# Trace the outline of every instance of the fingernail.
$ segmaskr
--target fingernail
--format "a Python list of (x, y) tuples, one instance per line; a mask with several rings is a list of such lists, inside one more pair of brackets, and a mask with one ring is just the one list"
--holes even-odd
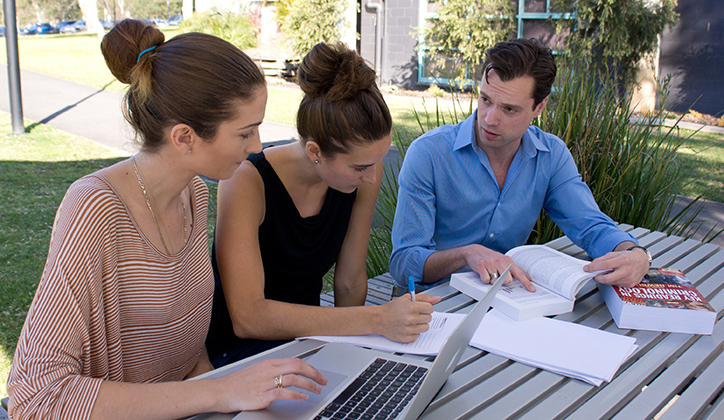
[(307, 394), (301, 393), (302, 395), (302, 400), (304, 400), (308, 399), (309, 396)]

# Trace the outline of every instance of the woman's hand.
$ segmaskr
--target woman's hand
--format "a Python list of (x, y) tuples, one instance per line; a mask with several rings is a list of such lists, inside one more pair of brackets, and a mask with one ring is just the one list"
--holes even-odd
[(382, 335), (393, 341), (406, 343), (414, 340), (422, 333), (429, 329), (429, 323), (432, 319), (431, 314), (434, 310), (433, 304), (439, 302), (441, 298), (419, 293), (416, 297), (416, 301), (412, 302), (409, 293), (399, 297), (380, 307), (382, 310), (378, 334)]
[(307, 394), (291, 388), (297, 388), (318, 394), (322, 391), (319, 386), (304, 377), (308, 378), (321, 385), (327, 385), (327, 379), (313, 367), (299, 358), (265, 360), (215, 380), (219, 381), (219, 398), (217, 411), (228, 412), (262, 409), (268, 406), (277, 399), (304, 400), (308, 398)]

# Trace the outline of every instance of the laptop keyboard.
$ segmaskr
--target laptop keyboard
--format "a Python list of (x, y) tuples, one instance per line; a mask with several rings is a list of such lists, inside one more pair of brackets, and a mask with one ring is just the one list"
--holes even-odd
[(325, 407), (314, 419), (318, 420), (329, 419), (351, 419), (374, 420), (393, 419), (399, 415), (417, 392), (428, 369), (423, 367), (378, 358), (351, 383), (336, 399)]

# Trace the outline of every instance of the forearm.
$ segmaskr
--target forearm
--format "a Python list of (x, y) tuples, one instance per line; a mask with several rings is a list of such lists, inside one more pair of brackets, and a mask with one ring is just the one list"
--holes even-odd
[(91, 413), (91, 419), (175, 419), (206, 412), (220, 411), (216, 396), (221, 393), (222, 389), (213, 389), (217, 381), (209, 380), (196, 381), (170, 382), (151, 384), (138, 384), (104, 381), (101, 386)]
[(247, 310), (236, 316), (232, 315), (236, 335), (241, 338), (248, 338), (268, 340), (283, 340), (312, 335), (359, 335), (379, 333), (379, 306), (328, 307), (310, 306), (263, 299), (251, 305), (246, 305)]
[(467, 258), (469, 252), (474, 245), (469, 245), (441, 251), (437, 251), (431, 254), (425, 262), (423, 274), (422, 283), (432, 283), (436, 282), (468, 265)]

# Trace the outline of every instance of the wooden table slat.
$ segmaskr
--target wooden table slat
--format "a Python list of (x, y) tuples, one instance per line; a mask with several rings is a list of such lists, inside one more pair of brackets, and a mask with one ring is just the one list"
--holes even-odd
[(703, 284), (695, 283), (698, 291), (716, 308), (712, 302), (716, 295), (719, 294), (724, 286), (724, 266), (717, 271), (708, 276)]
[[(696, 249), (701, 245), (700, 241), (693, 240), (689, 239), (684, 241), (674, 248), (666, 251), (658, 255), (652, 264), (655, 267), (669, 267), (677, 261), (687, 256), (691, 252)], [(665, 263), (658, 263), (657, 260), (664, 261), (668, 261)]]
[(656, 257), (663, 254), (667, 251), (678, 245), (683, 242), (683, 238), (676, 236), (668, 236), (647, 247), (651, 254)]
[(586, 400), (568, 419), (573, 420), (588, 420), (596, 418), (607, 418), (616, 412), (640, 393), (643, 386), (647, 384), (689, 347), (698, 337), (686, 334), (669, 334), (616, 378), (617, 386), (613, 387), (605, 386), (600, 387), (594, 395)]
[(420, 417), (420, 420), (448, 420), (465, 416), (480, 410), (483, 407), (495, 401), (517, 386), (521, 376), (525, 376), (525, 372), (529, 376), (537, 374), (537, 370), (518, 363), (514, 363), (509, 365), (504, 369), (497, 372), (485, 381), (474, 386), (459, 395), (451, 401), (428, 408)]
[(446, 282), (446, 283), (436, 286), (425, 291), (424, 293), (428, 294), (432, 296), (439, 296), (444, 300), (459, 294), (458, 290), (449, 285), (450, 284)]
[(637, 239), (639, 239), (648, 234), (651, 232), (649, 229), (638, 227), (640, 228), (635, 228), (627, 232)]
[[(714, 333), (710, 336), (698, 336), (698, 340), (659, 375), (645, 390), (636, 397), (622, 410), (613, 418), (617, 420), (632, 420), (636, 419), (647, 420), (652, 418), (679, 392), (719, 354), (724, 346), (724, 323), (720, 323), (715, 328)], [(724, 379), (724, 375), (719, 378), (720, 384)]]
[(570, 379), (560, 375), (545, 371), (540, 372), (515, 389), (509, 392), (493, 403), (469, 418), (481, 420), (516, 418), (527, 411), (529, 407), (534, 406), (545, 400), (545, 398)]
[(655, 231), (653, 231), (648, 234), (638, 238), (640, 245), (648, 248), (659, 241), (660, 241), (667, 237), (666, 233)]
[(717, 252), (719, 248), (718, 246), (711, 244), (702, 244), (700, 247), (675, 263), (669, 266), (671, 268), (677, 269), (685, 273), (687, 273)]
[(460, 293), (450, 298), (440, 302), (435, 305), (435, 310), (439, 312), (454, 312), (464, 307), (472, 304), (474, 300), (466, 295)]
[[(719, 394), (724, 387), (724, 374), (724, 353), (720, 353), (718, 356), (662, 415), (658, 420), (678, 420), (688, 418), (695, 418), (704, 411), (706, 406)], [(716, 419), (724, 418), (724, 412), (720, 412), (718, 416), (709, 418)]]

